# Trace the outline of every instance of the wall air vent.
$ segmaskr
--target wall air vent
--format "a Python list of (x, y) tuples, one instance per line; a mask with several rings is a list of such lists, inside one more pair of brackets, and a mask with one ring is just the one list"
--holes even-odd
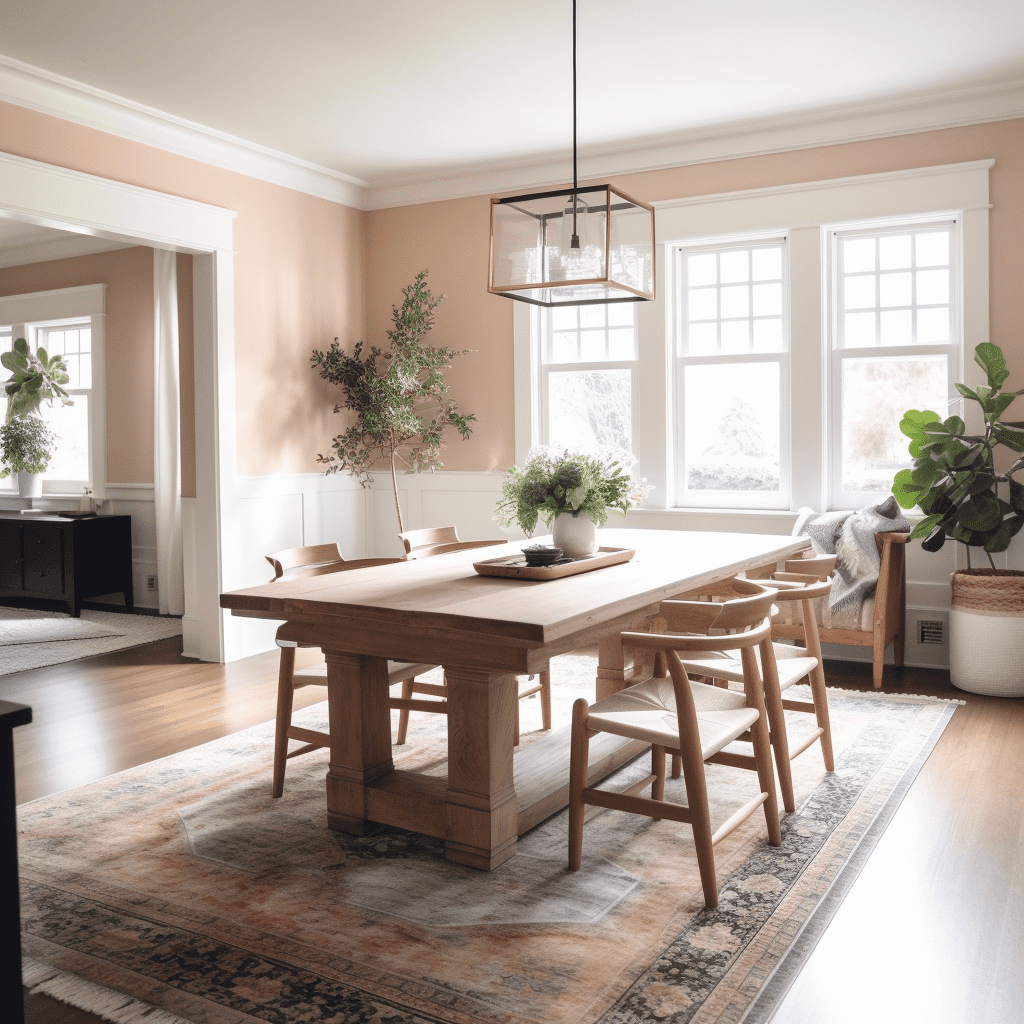
[(920, 644), (942, 644), (944, 639), (943, 634), (943, 620), (918, 620), (917, 641)]

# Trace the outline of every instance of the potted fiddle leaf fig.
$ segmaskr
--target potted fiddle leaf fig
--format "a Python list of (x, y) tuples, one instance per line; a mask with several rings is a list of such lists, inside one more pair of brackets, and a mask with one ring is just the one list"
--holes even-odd
[[(988, 384), (973, 389), (959, 382), (955, 386), (963, 398), (979, 405), (983, 424), (982, 433), (969, 433), (965, 420), (956, 414), (943, 420), (932, 410), (908, 410), (899, 427), (910, 439), (909, 449), (915, 468), (897, 473), (891, 490), (903, 508), (919, 507), (925, 514), (910, 536), (921, 539), (924, 551), (937, 552), (948, 538), (965, 545), (968, 569), (953, 572), (950, 621), (950, 669), (953, 684), (968, 691), (1006, 696), (1024, 696), (1024, 665), (1009, 653), (1024, 642), (1024, 570), (997, 568), (991, 555), (1008, 550), (1013, 537), (1024, 527), (1024, 485), (1016, 477), (1024, 467), (1024, 422), (1002, 419), (1012, 403), (1024, 390), (1004, 391), (1009, 372), (1000, 348), (985, 342), (975, 349), (975, 360), (985, 372)], [(972, 568), (971, 549), (982, 549), (990, 565)]]

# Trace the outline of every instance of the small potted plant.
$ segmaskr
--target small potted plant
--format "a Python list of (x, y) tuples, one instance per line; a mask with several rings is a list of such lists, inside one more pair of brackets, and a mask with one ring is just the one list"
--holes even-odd
[(508, 528), (516, 524), (530, 537), (540, 520), (552, 528), (554, 545), (570, 557), (582, 557), (597, 549), (596, 528), (607, 521), (610, 509), (618, 509), (623, 515), (647, 496), (650, 489), (644, 480), (634, 481), (617, 458), (592, 455), (576, 450), (557, 451), (548, 447), (539, 447), (531, 450), (523, 468), (511, 466), (503, 482), (502, 495), (494, 519), (501, 527)]
[[(984, 427), (981, 434), (968, 434), (965, 421), (956, 414), (943, 420), (933, 411), (908, 410), (899, 427), (910, 439), (909, 449), (915, 468), (897, 473), (891, 490), (903, 508), (919, 507), (926, 514), (911, 533), (927, 552), (939, 551), (948, 536), (966, 547), (968, 569), (954, 572), (951, 579), (950, 664), (952, 684), (968, 691), (1006, 696), (1024, 696), (1024, 666), (1014, 654), (1024, 642), (1024, 570), (997, 569), (991, 555), (1007, 550), (1013, 537), (1024, 527), (1024, 485), (1014, 477), (1024, 466), (1024, 422), (1001, 419), (1015, 398), (1024, 392), (1001, 390), (1009, 374), (1000, 348), (985, 342), (975, 349), (975, 360), (986, 373), (987, 385), (973, 389), (959, 382), (955, 386), (963, 398), (979, 404)], [(981, 548), (988, 558), (988, 567), (971, 567), (971, 548)], [(999, 448), (1018, 454), (1016, 458), (996, 460)], [(996, 461), (1010, 461), (1005, 471), (998, 471)]]
[(18, 474), (20, 495), (24, 497), (38, 497), (41, 493), (42, 478), (53, 454), (55, 442), (54, 436), (40, 416), (13, 416), (0, 429), (0, 460), (3, 464), (0, 479), (6, 478), (13, 472)]

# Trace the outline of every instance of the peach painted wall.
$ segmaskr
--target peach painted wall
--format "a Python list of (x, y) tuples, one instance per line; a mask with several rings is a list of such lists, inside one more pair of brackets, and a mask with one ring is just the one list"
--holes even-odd
[[(400, 302), (402, 289), (420, 269), (429, 268), (432, 289), (448, 294), (433, 334), (438, 343), (475, 350), (455, 363), (448, 376), (455, 401), (481, 418), (470, 441), (453, 440), (442, 458), (448, 470), (485, 470), (505, 468), (514, 461), (513, 350), (512, 301), (486, 292), (489, 198), (479, 197), (370, 212), (368, 231), (368, 337), (377, 344), (383, 340), (392, 304)], [(1024, 386), (1024, 304), (1021, 299), (1024, 282), (1024, 119), (981, 125), (621, 176), (610, 179), (635, 197), (653, 201), (988, 158), (996, 160), (990, 174), (990, 298), (991, 340), (1003, 348), (1016, 387)]]
[(10, 104), (0, 103), (0, 148), (5, 152), (234, 210), (235, 346), (236, 350), (238, 471), (241, 475), (315, 471), (314, 454), (326, 449), (336, 426), (330, 387), (317, 380), (309, 369), (309, 353), (337, 336), (347, 346), (365, 335), (365, 213)]

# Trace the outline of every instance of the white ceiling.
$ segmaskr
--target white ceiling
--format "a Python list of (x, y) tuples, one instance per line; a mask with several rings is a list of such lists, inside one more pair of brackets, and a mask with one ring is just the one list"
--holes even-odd
[[(375, 188), (564, 157), (567, 177), (571, 172), (571, 0), (289, 0), (4, 0), (0, 7), (0, 53), (36, 68), (356, 179)], [(581, 153), (630, 152), (740, 125), (911, 101), (929, 93), (967, 97), (1003, 84), (1024, 84), (1024, 2), (1014, 0), (579, 0), (579, 143)]]

